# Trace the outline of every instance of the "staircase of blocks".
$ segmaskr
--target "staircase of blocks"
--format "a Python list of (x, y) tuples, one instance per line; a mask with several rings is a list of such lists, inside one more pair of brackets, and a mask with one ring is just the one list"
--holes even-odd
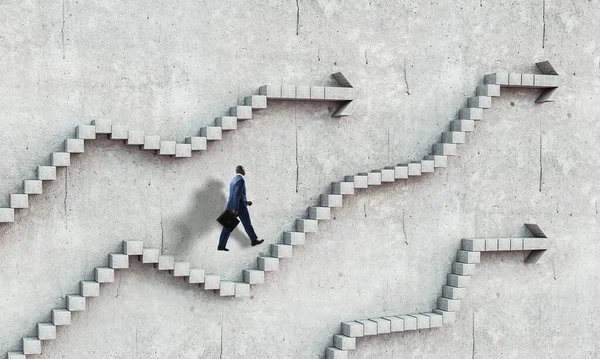
[[(547, 88), (537, 102), (551, 101), (557, 86), (556, 75), (532, 75), (539, 85), (522, 84), (522, 80), (527, 74), (496, 73), (484, 76), (484, 85), (476, 86), (476, 96), (467, 99), (467, 107), (460, 109), (457, 119), (451, 121), (449, 130), (442, 132), (440, 142), (432, 145), (432, 153), (420, 160), (347, 176), (342, 181), (332, 182), (330, 193), (321, 194), (319, 205), (308, 207), (306, 218), (295, 220), (295, 230), (283, 232), (283, 243), (270, 245), (270, 256), (258, 256), (255, 268), (242, 270), (243, 282), (224, 280), (217, 274), (207, 274), (204, 269), (191, 267), (190, 262), (178, 261), (173, 256), (161, 254), (158, 248), (144, 248), (142, 241), (124, 241), (122, 253), (108, 254), (108, 266), (94, 268), (93, 280), (80, 281), (80, 293), (66, 296), (66, 307), (52, 309), (52, 323), (37, 323), (38, 336), (22, 338), (23, 351), (8, 353), (8, 359), (25, 359), (27, 355), (41, 355), (43, 341), (56, 339), (57, 327), (70, 324), (73, 313), (86, 310), (86, 299), (98, 296), (100, 284), (114, 282), (114, 270), (129, 268), (129, 256), (139, 257), (143, 263), (151, 263), (159, 270), (168, 270), (176, 277), (182, 277), (190, 284), (199, 285), (206, 290), (215, 290), (223, 297), (246, 297), (250, 295), (250, 285), (265, 283), (265, 273), (278, 270), (280, 259), (292, 257), (293, 246), (304, 245), (307, 233), (317, 232), (319, 221), (330, 220), (332, 208), (342, 207), (343, 195), (353, 195), (357, 189), (362, 189), (433, 173), (436, 169), (447, 167), (449, 157), (457, 155), (457, 145), (465, 143), (467, 132), (473, 132), (477, 122), (483, 120), (483, 110), (491, 108), (492, 98), (500, 96), (501, 87)], [(70, 154), (84, 153), (84, 141), (93, 139), (99, 134), (105, 134), (114, 140), (125, 140), (127, 145), (141, 146), (141, 150), (154, 150), (160, 155), (190, 158), (192, 151), (204, 150), (208, 141), (221, 139), (222, 131), (237, 129), (237, 121), (251, 119), (253, 110), (264, 109), (268, 100), (283, 100), (282, 93), (272, 86), (262, 86), (258, 94), (245, 98), (246, 106), (231, 107), (230, 115), (218, 118), (215, 125), (201, 129), (199, 137), (188, 137), (185, 144), (178, 144), (174, 141), (161, 141), (159, 136), (146, 136), (143, 131), (129, 131), (123, 126), (113, 125), (108, 121), (96, 121), (89, 126), (77, 126), (77, 138), (65, 140), (65, 152), (52, 153), (52, 166), (39, 166), (37, 180), (25, 180), (23, 194), (11, 195), (11, 209), (0, 209), (0, 216), (6, 223), (14, 220), (14, 209), (27, 208), (28, 195), (42, 193), (42, 181), (56, 179), (56, 167), (70, 165)], [(352, 324), (354, 330), (342, 329), (342, 334), (334, 338), (334, 346), (326, 349), (326, 358), (344, 358), (358, 334), (358, 325), (363, 325), (363, 335), (371, 335), (373, 326), (380, 324), (373, 318), (370, 322)], [(426, 325), (433, 327), (452, 320), (454, 311), (445, 306), (426, 313), (410, 315), (409, 322), (414, 318), (417, 330)], [(463, 281), (468, 281), (468, 275), (452, 273), (448, 278), (457, 281), (464, 277)], [(344, 94), (327, 100), (336, 101), (349, 101), (349, 96)], [(405, 329), (404, 318), (399, 316), (394, 327), (398, 331), (400, 319)], [(449, 282), (448, 287), (465, 288), (457, 282)], [(457, 268), (474, 263), (461, 261), (459, 256)], [(444, 297), (441, 303), (455, 299)]]

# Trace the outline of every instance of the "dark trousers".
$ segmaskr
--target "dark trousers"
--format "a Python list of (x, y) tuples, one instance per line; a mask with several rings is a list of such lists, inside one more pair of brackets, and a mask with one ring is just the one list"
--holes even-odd
[[(257, 240), (257, 236), (251, 223), (250, 217), (247, 206), (241, 205), (238, 212), (238, 216), (246, 232), (252, 241)], [(221, 248), (225, 248), (231, 232), (224, 228), (223, 228), (220, 236), (219, 245), (217, 245)]]

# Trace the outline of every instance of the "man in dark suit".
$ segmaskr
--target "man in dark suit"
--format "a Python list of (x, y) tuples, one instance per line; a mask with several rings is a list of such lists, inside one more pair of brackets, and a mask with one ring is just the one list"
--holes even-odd
[[(251, 245), (254, 246), (263, 243), (265, 240), (258, 240), (258, 238), (251, 223), (249, 212), (247, 207), (252, 205), (252, 201), (247, 201), (246, 196), (246, 189), (244, 177), (245, 171), (242, 166), (236, 166), (236, 175), (232, 180), (230, 184), (230, 192), (228, 201), (226, 206), (226, 210), (229, 211), (239, 218), (243, 225), (246, 232), (251, 240)], [(226, 247), (228, 239), (231, 232), (224, 227), (222, 230), (218, 246), (218, 250), (223, 251), (229, 251)]]

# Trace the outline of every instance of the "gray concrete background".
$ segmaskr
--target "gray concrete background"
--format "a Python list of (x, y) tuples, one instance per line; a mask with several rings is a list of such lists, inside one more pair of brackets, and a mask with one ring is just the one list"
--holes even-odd
[(36, 166), (49, 163), (49, 153), (61, 149), (64, 138), (74, 135), (74, 127), (100, 117), (179, 142), (267, 83), (328, 85), (331, 72), (343, 71), (364, 98), (353, 117), (331, 119), (336, 103), (275, 103), (202, 154), (183, 160), (164, 158), (104, 139), (89, 144), (68, 170), (58, 170), (58, 180), (44, 186), (44, 194), (31, 199), (31, 209), (20, 212), (14, 225), (0, 225), (0, 355), (20, 347), (20, 337), (34, 333), (35, 323), (48, 319), (51, 308), (64, 305), (64, 296), (77, 291), (79, 280), (91, 278), (93, 266), (107, 264), (107, 254), (118, 249), (122, 240), (135, 239), (235, 280), (268, 246), (250, 247), (243, 233), (232, 236), (229, 253), (216, 253), (218, 228), (211, 220), (222, 208), (226, 189), (236, 164), (245, 164), (254, 226), (267, 243), (275, 243), (332, 182), (345, 175), (423, 157), (489, 71), (534, 72), (536, 61), (556, 58), (567, 73), (558, 103), (535, 105), (536, 91), (506, 90), (445, 170), (419, 179), (358, 192), (300, 248), (245, 299), (224, 299), (135, 262), (102, 290), (102, 297), (89, 300), (88, 311), (76, 315), (72, 327), (59, 329), (58, 340), (43, 346), (45, 358), (320, 358), (342, 320), (426, 310), (433, 307), (462, 237), (525, 235), (524, 221), (533, 221), (556, 240), (556, 252), (551, 261), (534, 267), (522, 263), (523, 254), (485, 254), (456, 323), (440, 330), (362, 339), (350, 358), (595, 358), (600, 353), (597, 299), (599, 295), (599, 164), (600, 58), (597, 1), (415, 1), (407, 5), (392, 1), (221, 1), (141, 2), (10, 1), (0, 2), (0, 150), (0, 205), (8, 206), (8, 194), (20, 190), (23, 179), (33, 178)]

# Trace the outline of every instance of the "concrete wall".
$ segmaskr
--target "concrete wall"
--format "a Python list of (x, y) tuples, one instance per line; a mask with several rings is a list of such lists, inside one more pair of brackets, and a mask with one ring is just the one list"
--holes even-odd
[(267, 82), (330, 86), (332, 72), (343, 71), (364, 99), (351, 118), (331, 119), (336, 103), (274, 103), (198, 156), (181, 160), (160, 157), (105, 139), (86, 144), (87, 150), (31, 201), (31, 209), (19, 212), (15, 224), (0, 226), (0, 356), (20, 346), (20, 338), (34, 333), (36, 322), (48, 320), (51, 308), (64, 305), (64, 296), (77, 291), (79, 280), (91, 278), (93, 266), (107, 264), (107, 253), (118, 250), (122, 240), (137, 239), (231, 279), (241, 280), (241, 270), (253, 266), (258, 253), (268, 253), (268, 246), (250, 247), (243, 232), (232, 236), (229, 253), (216, 252), (219, 229), (214, 220), (224, 205), (227, 184), (237, 164), (245, 164), (253, 222), (266, 243), (275, 243), (333, 182), (354, 173), (423, 157), (486, 74), (493, 71), (535, 72), (535, 61), (556, 58), (567, 73), (558, 103), (535, 105), (536, 90), (506, 90), (445, 170), (410, 181), (358, 192), (301, 247), (245, 299), (225, 299), (137, 263), (119, 274), (68, 328), (60, 328), (57, 340), (43, 346), (45, 358), (320, 358), (343, 320), (432, 309), (462, 237), (525, 236), (524, 221), (535, 222), (557, 242), (553, 259), (537, 266), (523, 264), (523, 254), (485, 254), (456, 323), (443, 329), (360, 340), (350, 358), (594, 358), (600, 353), (597, 299), (600, 295), (599, 245), (600, 107), (599, 5), (594, 1), (494, 1), (484, 0), (433, 2), (287, 0), (283, 1), (85, 1), (10, 0), (0, 3), (0, 205), (8, 206), (8, 194), (20, 191), (23, 179), (33, 178), (36, 166), (48, 163), (50, 152), (61, 149), (64, 138), (74, 135), (74, 127), (100, 117), (181, 142)]

